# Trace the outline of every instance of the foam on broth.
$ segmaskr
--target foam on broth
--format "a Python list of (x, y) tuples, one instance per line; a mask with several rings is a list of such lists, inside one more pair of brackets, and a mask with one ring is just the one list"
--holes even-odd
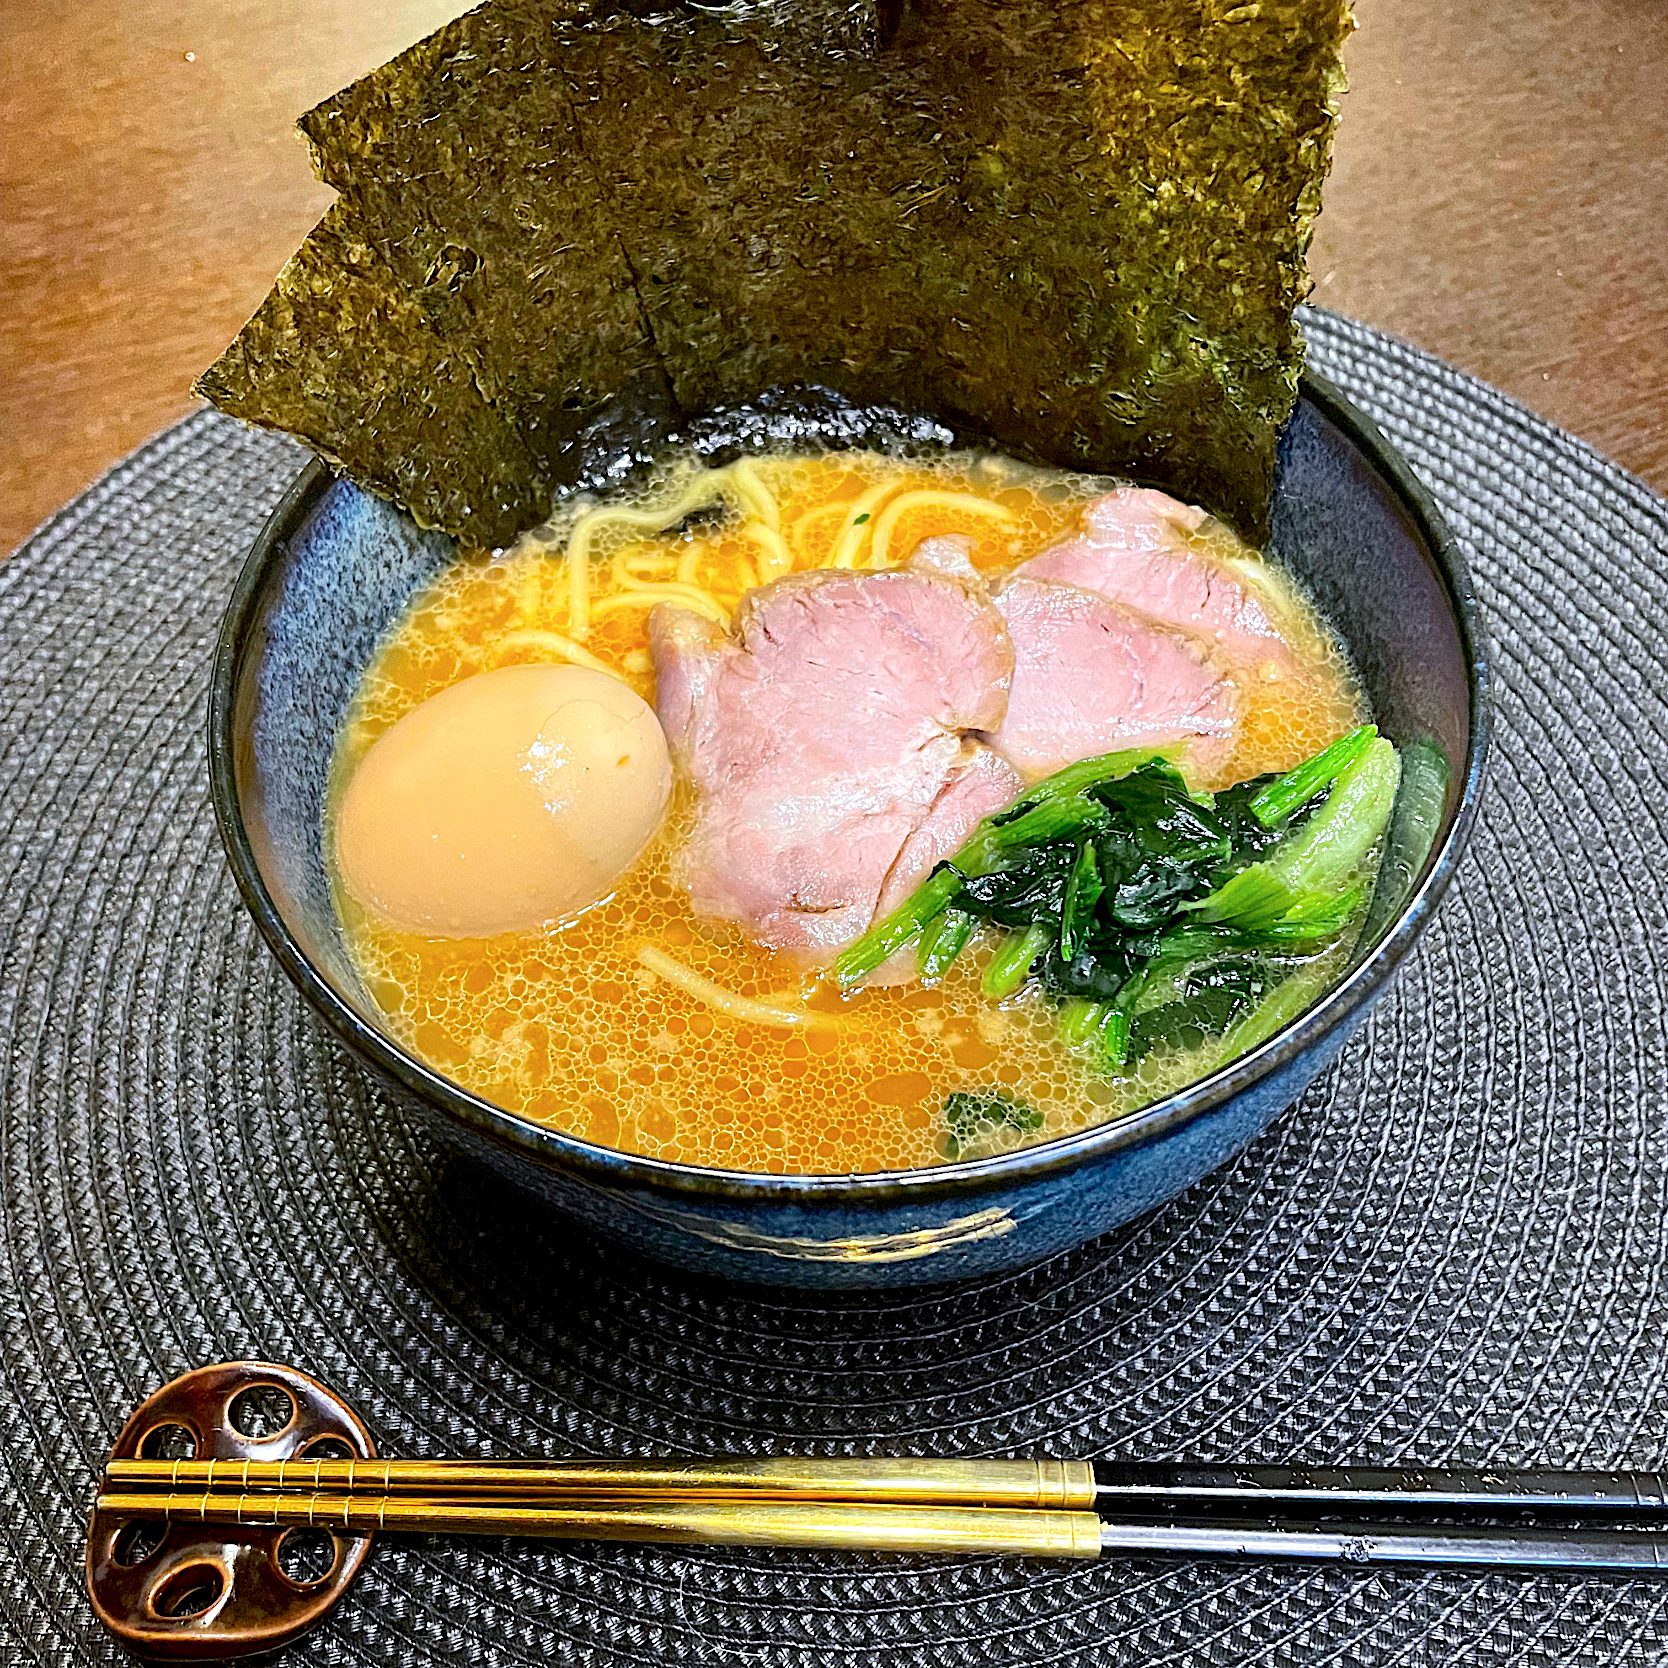
[[(506, 1110), (590, 1140), (668, 1160), (769, 1173), (838, 1173), (919, 1167), (944, 1162), (942, 1104), (953, 1090), (1004, 1087), (1044, 1114), (1040, 1131), (992, 1135), (983, 1151), (1048, 1139), (1139, 1107), (1208, 1072), (1226, 1052), (1224, 1043), (1152, 1052), (1125, 1076), (1102, 1076), (1056, 1039), (1051, 1007), (1030, 991), (995, 1005), (978, 990), (989, 946), (975, 942), (937, 986), (864, 990), (848, 1000), (723, 924), (698, 920), (668, 872), (691, 809), (679, 798), (665, 828), (613, 895), (569, 923), (483, 941), (441, 941), (399, 932), (365, 914), (338, 884), (337, 902), (360, 974), (400, 1040), (446, 1076)], [(861, 495), (889, 486), (869, 525), (904, 490), (973, 494), (1013, 513), (1000, 525), (943, 499), (906, 508), (891, 520), (887, 565), (903, 561), (924, 536), (955, 532), (975, 538), (974, 563), (989, 570), (1021, 560), (1075, 530), (1082, 507), (1108, 483), (970, 454), (912, 463), (865, 452), (758, 458), (754, 467), (780, 508), (780, 540), (769, 559), (822, 568)], [(554, 657), (554, 639), (574, 643), (559, 528), (499, 556), (465, 555), (414, 602), (375, 654), (338, 740), (327, 824), (347, 778), (374, 738), (421, 701), (465, 677), (502, 665)], [(1289, 577), (1212, 523), (1201, 536), (1257, 582), (1302, 667), (1304, 676), (1246, 686), (1239, 747), (1209, 788), (1292, 766), (1364, 719), (1364, 704), (1344, 653)], [(705, 518), (665, 536), (616, 527), (598, 535), (591, 552), (590, 618), (581, 649), (653, 700), (645, 607), (617, 602), (646, 577), (698, 586), (728, 610), (756, 580), (764, 547), (732, 518)], [(831, 1023), (796, 1029), (738, 1021), (638, 963), (646, 944), (741, 997), (829, 1014)], [(1294, 975), (1313, 997), (1341, 973), (1349, 946), (1339, 942)], [(639, 497), (662, 502), (678, 485), (662, 477)]]

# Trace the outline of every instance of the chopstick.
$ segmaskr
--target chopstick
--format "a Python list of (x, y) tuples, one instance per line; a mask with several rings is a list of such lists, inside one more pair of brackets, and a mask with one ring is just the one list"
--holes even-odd
[(1343, 1512), (1376, 1518), (1437, 1517), (1459, 1520), (1531, 1517), (1556, 1519), (1601, 1517), (1613, 1523), (1668, 1526), (1668, 1478), (1659, 1473), (1623, 1471), (1586, 1472), (1549, 1469), (1517, 1471), (1446, 1468), (1390, 1469), (1130, 1464), (1093, 1461), (1097, 1504), (1103, 1512), (1150, 1511), (1156, 1506), (1184, 1515), (1263, 1514), (1270, 1512), (1328, 1515)]
[(505, 1496), (522, 1499), (791, 1500), (1098, 1509), (1107, 1516), (1155, 1512), (1194, 1517), (1353, 1514), (1380, 1520), (1432, 1516), (1462, 1520), (1502, 1517), (1587, 1518), (1668, 1527), (1668, 1476), (1630, 1471), (1314, 1468), (994, 1459), (957, 1460), (839, 1457), (627, 1461), (295, 1459), (276, 1461), (111, 1459), (105, 1484), (112, 1489), (161, 1488), (185, 1492), (302, 1490), (337, 1495)]
[(99, 1509), (121, 1517), (268, 1527), (324, 1527), (348, 1533), (394, 1531), (902, 1553), (1001, 1554), (1054, 1559), (1094, 1559), (1106, 1551), (1126, 1556), (1337, 1562), (1356, 1567), (1443, 1566), (1633, 1575), (1668, 1575), (1668, 1534), (1606, 1529), (1484, 1528), (1367, 1523), (1340, 1525), (1276, 1520), (1272, 1526), (1184, 1521), (1107, 1522), (1088, 1511), (764, 1501), (742, 1504), (681, 1501), (519, 1505), (492, 1499), (445, 1501), (369, 1495), (138, 1492), (101, 1494)]
[(1331, 1561), (1360, 1566), (1437, 1565), (1668, 1576), (1668, 1492), (1655, 1474), (1205, 1467), (1048, 1461), (830, 1458), (716, 1461), (111, 1461), (98, 1507), (132, 1518), (269, 1526), (312, 1525), (348, 1532), (452, 1532), (674, 1543), (1093, 1558), (1100, 1554)]
[(1362, 1523), (1347, 1527), (1282, 1520), (1277, 1527), (1260, 1528), (1223, 1523), (1102, 1523), (1102, 1549), (1130, 1557), (1173, 1556), (1227, 1560), (1337, 1562), (1353, 1567), (1464, 1567), (1534, 1572), (1668, 1577), (1668, 1534), (1631, 1530), (1435, 1527)]
[(766, 1500), (745, 1503), (692, 1501), (517, 1504), (491, 1498), (476, 1500), (306, 1494), (193, 1494), (136, 1492), (101, 1494), (97, 1509), (119, 1516), (175, 1522), (214, 1522), (258, 1526), (319, 1526), (346, 1532), (406, 1531), (743, 1546), (767, 1546), (897, 1552), (990, 1553), (1052, 1558), (1095, 1558), (1100, 1552), (1100, 1521), (1093, 1512), (983, 1507), (972, 1508)]

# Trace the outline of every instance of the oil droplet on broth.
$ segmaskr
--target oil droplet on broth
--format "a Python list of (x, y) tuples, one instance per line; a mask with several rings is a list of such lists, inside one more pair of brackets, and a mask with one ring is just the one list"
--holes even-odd
[[(765, 1003), (799, 1002), (808, 990), (803, 971), (723, 925), (699, 921), (671, 876), (671, 859), (689, 825), (690, 805), (680, 794), (665, 827), (611, 897), (567, 925), (482, 941), (437, 941), (399, 932), (370, 917), (337, 885), (337, 902), (356, 965), (399, 1039), (449, 1077), (508, 1111), (606, 1145), (686, 1163), (768, 1173), (843, 1173), (928, 1166), (944, 1161), (941, 1103), (954, 1090), (1002, 1087), (1043, 1113), (1039, 1131), (992, 1136), (991, 1149), (1044, 1140), (1132, 1110), (1213, 1069), (1212, 1048), (1154, 1051), (1122, 1078), (1098, 1077), (1056, 1039), (1049, 1006), (1032, 992), (994, 1006), (978, 989), (989, 947), (977, 939), (938, 986), (865, 990), (844, 1003), (823, 986), (810, 1002), (830, 1018), (806, 1030), (735, 1021), (637, 963), (638, 950), (654, 945), (731, 992)], [(891, 531), (890, 560), (902, 561), (922, 538), (951, 531), (973, 537), (975, 566), (1003, 568), (1067, 535), (1105, 482), (968, 454), (915, 464), (868, 453), (760, 458), (756, 465), (779, 505), (782, 535), (797, 568), (825, 567), (855, 499), (879, 484), (975, 494), (1010, 511), (1008, 522), (929, 505), (901, 513)], [(529, 541), (503, 556), (465, 555), (419, 596), (376, 652), (338, 739), (326, 833), (342, 788), (374, 738), (423, 700), (474, 672), (551, 655), (531, 634), (567, 634), (567, 603), (554, 548)], [(1340, 647), (1287, 576), (1215, 530), (1224, 552), (1255, 564), (1305, 675), (1248, 687), (1240, 744), (1210, 788), (1292, 766), (1359, 721), (1363, 702)], [(758, 548), (732, 520), (666, 536), (605, 532), (592, 547), (592, 623), (582, 648), (652, 701), (645, 607), (595, 608), (638, 582), (686, 576), (729, 610), (756, 580)], [(1318, 993), (1342, 971), (1348, 947), (1337, 945), (1300, 974)]]

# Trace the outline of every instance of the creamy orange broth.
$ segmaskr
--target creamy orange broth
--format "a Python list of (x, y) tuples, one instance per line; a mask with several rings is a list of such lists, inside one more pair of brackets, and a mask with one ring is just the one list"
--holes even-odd
[[(1135, 1108), (1212, 1069), (1223, 1047), (1153, 1053), (1124, 1077), (1100, 1076), (1055, 1039), (1049, 1006), (1029, 989), (999, 1005), (980, 995), (978, 979), (990, 949), (976, 941), (938, 986), (864, 990), (848, 1000), (725, 924), (698, 920), (668, 871), (692, 808), (678, 801), (664, 830), (612, 896), (568, 923), (484, 941), (437, 941), (395, 931), (366, 915), (338, 885), (338, 902), (358, 968), (397, 1036), (442, 1073), (507, 1110), (597, 1142), (672, 1160), (760, 1172), (831, 1173), (915, 1167), (943, 1162), (942, 1102), (952, 1090), (1002, 1086), (1044, 1113), (1040, 1141)], [(920, 464), (854, 453), (756, 459), (756, 472), (780, 506), (780, 546), (742, 533), (740, 517), (696, 519), (684, 534), (600, 533), (591, 549), (589, 623), (578, 643), (558, 539), (531, 537), (505, 556), (464, 556), (419, 597), (377, 652), (337, 743), (331, 804), (371, 741), (417, 703), (466, 676), (515, 661), (556, 658), (555, 633), (653, 698), (644, 606), (608, 606), (636, 581), (688, 582), (731, 610), (773, 554), (801, 569), (827, 566), (842, 526), (858, 541), (873, 535), (888, 504), (909, 490), (972, 493), (1013, 513), (1004, 523), (941, 502), (907, 508), (891, 519), (887, 566), (903, 561), (922, 537), (950, 531), (974, 536), (976, 565), (999, 569), (1075, 530), (1081, 510), (1107, 483), (968, 455)], [(1296, 764), (1363, 718), (1362, 697), (1335, 641), (1286, 576), (1213, 525), (1206, 535), (1220, 555), (1252, 565), (1305, 674), (1247, 688), (1239, 747), (1218, 778), (1192, 784), (1212, 788)], [(735, 1020), (639, 963), (643, 946), (658, 947), (726, 990), (778, 1006), (826, 1012), (831, 1022), (797, 1030)], [(1299, 974), (1317, 995), (1341, 969), (1346, 948), (1337, 945)], [(864, 523), (849, 525), (857, 498), (889, 487)], [(1004, 1130), (988, 1147), (1016, 1145), (1022, 1137)]]

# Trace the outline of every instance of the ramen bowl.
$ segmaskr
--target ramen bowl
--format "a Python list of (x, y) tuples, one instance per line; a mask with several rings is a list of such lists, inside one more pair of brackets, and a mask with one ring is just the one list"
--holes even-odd
[(840, 1175), (757, 1174), (685, 1165), (597, 1145), (500, 1109), (439, 1075), (398, 1041), (357, 974), (335, 907), (322, 833), (333, 744), (359, 680), (385, 631), (455, 554), (453, 544), (313, 462), (301, 473), (262, 531), (232, 593), (213, 668), (208, 738), (213, 802), (232, 872), (266, 942), (307, 1001), (391, 1098), (447, 1142), (585, 1227), (653, 1257), (706, 1274), (771, 1284), (842, 1288), (956, 1281), (1026, 1265), (1093, 1238), (1175, 1196), (1244, 1148), (1331, 1063), (1390, 983), (1447, 888), (1478, 806), (1488, 734), (1487, 679), (1469, 574), (1434, 505), (1383, 436), (1331, 386), (1310, 375), (1280, 445), (1270, 549), (1297, 577), (1348, 647), (1377, 724), (1404, 758), (1401, 787), (1366, 924), (1345, 977), (1317, 1003), (1255, 1050), (1138, 1112), (998, 1156), (905, 1171)]

